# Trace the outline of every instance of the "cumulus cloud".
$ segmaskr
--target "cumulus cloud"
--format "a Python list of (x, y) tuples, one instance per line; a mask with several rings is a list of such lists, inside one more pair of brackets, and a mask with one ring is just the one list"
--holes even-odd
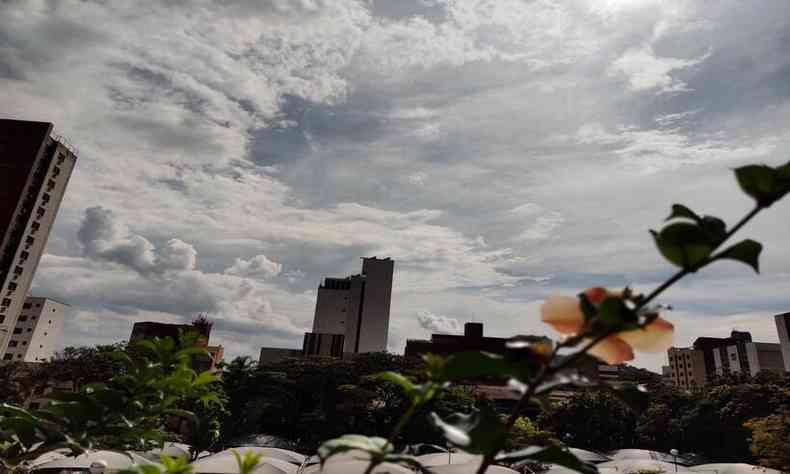
[(651, 46), (647, 45), (640, 48), (634, 48), (627, 51), (611, 65), (610, 74), (616, 75), (621, 74), (627, 77), (629, 89), (637, 92), (657, 89), (657, 93), (684, 92), (692, 91), (684, 81), (671, 77), (670, 73), (694, 66), (705, 60), (710, 54), (695, 59), (687, 60), (677, 58), (663, 57), (656, 56)]
[(270, 260), (264, 255), (257, 255), (248, 260), (237, 258), (235, 262), (232, 266), (225, 270), (226, 274), (245, 276), (264, 279), (270, 278), (279, 275), (282, 270), (282, 265)]
[(181, 271), (194, 269), (197, 258), (197, 252), (193, 246), (178, 239), (170, 239), (158, 250), (150, 241), (143, 236), (131, 233), (124, 224), (116, 220), (111, 210), (98, 206), (85, 209), (85, 217), (77, 233), (78, 238), (87, 256), (112, 262), (126, 266), (142, 273), (162, 273), (170, 271)]
[(462, 326), (458, 320), (454, 318), (436, 314), (426, 310), (417, 311), (417, 317), (420, 327), (433, 333), (446, 334), (457, 334), (462, 330)]

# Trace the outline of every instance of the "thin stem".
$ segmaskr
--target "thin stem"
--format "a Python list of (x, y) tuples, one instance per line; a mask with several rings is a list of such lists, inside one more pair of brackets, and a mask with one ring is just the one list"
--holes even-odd
[(388, 438), (388, 443), (394, 446), (394, 442), (396, 437), (400, 434), (400, 432), (406, 425), (414, 415), (417, 409), (417, 404), (412, 404), (400, 419), (396, 425), (393, 429)]

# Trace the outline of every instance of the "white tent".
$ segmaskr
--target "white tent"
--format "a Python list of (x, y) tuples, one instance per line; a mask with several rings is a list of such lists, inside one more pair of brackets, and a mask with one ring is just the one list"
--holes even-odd
[(60, 459), (67, 457), (67, 456), (70, 451), (69, 449), (61, 449), (47, 452), (43, 454), (32, 460), (24, 461), (22, 463), (22, 467), (28, 470), (32, 470), (43, 464)]
[(454, 464), (471, 464), (476, 463), (479, 465), (483, 458), (481, 455), (475, 455), (464, 452), (451, 452), (447, 453), (435, 453), (418, 456), (415, 458), (424, 466), (438, 466)]
[(597, 468), (615, 468), (618, 472), (623, 474), (636, 473), (642, 471), (659, 471), (667, 473), (675, 473), (673, 472), (685, 473), (692, 472), (688, 468), (682, 465), (656, 460), (646, 459), (620, 459), (597, 464)]
[(711, 474), (781, 474), (781, 471), (743, 463), (714, 463), (694, 466), (688, 469), (691, 471), (698, 473)]
[(93, 463), (104, 463), (106, 466), (105, 472), (115, 472), (132, 468), (137, 465), (157, 465), (157, 464), (141, 456), (134, 453), (126, 453), (111, 451), (90, 451), (75, 457), (65, 457), (40, 464), (34, 467), (33, 471), (38, 471), (54, 469), (61, 470), (88, 470)]
[[(548, 470), (540, 472), (539, 474), (580, 474), (576, 471), (566, 467), (554, 464), (549, 464)], [(599, 474), (615, 474), (618, 472), (616, 468), (612, 467), (603, 467), (603, 468), (598, 465)]]
[(252, 451), (261, 454), (266, 458), (274, 458), (294, 464), (301, 465), (307, 457), (297, 452), (284, 449), (267, 447), (243, 446), (227, 449), (211, 455), (210, 457), (224, 456), (228, 456), (232, 459), (235, 459), (232, 453), (234, 450), (243, 456), (246, 451)]
[(579, 459), (585, 462), (592, 463), (596, 463), (605, 462), (611, 460), (610, 458), (602, 454), (595, 452), (581, 449), (577, 448), (568, 448), (568, 451)]
[[(195, 461), (191, 465), (195, 474), (238, 474), (239, 470), (237, 461), (232, 452), (228, 450)], [(298, 467), (290, 462), (264, 455), (254, 472), (257, 474), (296, 474)], [(236, 451), (242, 456), (246, 450), (258, 451), (259, 448), (240, 448)]]
[[(448, 464), (428, 467), (432, 473), (439, 474), (475, 474), (480, 466), (479, 461), (474, 463), (458, 464)], [(518, 472), (502, 466), (490, 466), (485, 470), (486, 474), (518, 474)]]
[[(352, 460), (340, 460), (334, 461), (330, 459), (321, 470), (320, 464), (314, 464), (307, 467), (302, 471), (302, 474), (364, 474), (368, 466), (368, 461)], [(384, 463), (377, 466), (372, 472), (374, 474), (415, 474), (412, 470), (399, 465), (388, 463)]]

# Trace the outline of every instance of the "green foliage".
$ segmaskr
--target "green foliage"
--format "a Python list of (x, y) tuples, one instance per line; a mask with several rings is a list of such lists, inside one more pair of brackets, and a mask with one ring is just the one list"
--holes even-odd
[[(745, 427), (751, 431), (750, 449), (760, 465), (784, 472), (790, 471), (790, 433), (790, 409), (785, 409), (779, 412), (763, 417), (752, 419), (745, 423)], [(790, 389), (783, 394), (790, 398)]]
[(764, 207), (768, 207), (778, 200), (784, 197), (790, 190), (790, 162), (784, 165), (775, 168), (764, 165), (750, 165), (737, 168), (735, 172), (738, 183), (742, 190), (756, 201), (759, 206)]
[(437, 413), (431, 413), (434, 424), (443, 432), (446, 439), (454, 445), (474, 454), (485, 454), (501, 444), (505, 435), (505, 426), (498, 415), (492, 408), (485, 406), (468, 414), (456, 413), (443, 420)]
[(185, 400), (193, 400), (204, 408), (220, 403), (210, 386), (216, 381), (213, 375), (205, 373), (198, 375), (190, 368), (191, 357), (206, 352), (194, 346), (194, 337), (186, 335), (176, 342), (169, 338), (143, 341), (132, 354), (115, 350), (111, 356), (123, 368), (104, 383), (87, 383), (72, 391), (57, 392), (49, 395), (51, 403), (43, 409), (27, 410), (8, 404), (0, 405), (0, 458), (9, 466), (54, 449), (69, 448), (75, 455), (85, 449), (145, 450), (162, 445), (165, 435), (164, 425), (169, 420), (180, 418), (193, 419), (194, 414), (182, 408), (179, 403)]
[(263, 454), (250, 450), (246, 450), (242, 456), (235, 450), (231, 450), (232, 453), (237, 463), (239, 470), (239, 474), (251, 474), (253, 473), (263, 457)]

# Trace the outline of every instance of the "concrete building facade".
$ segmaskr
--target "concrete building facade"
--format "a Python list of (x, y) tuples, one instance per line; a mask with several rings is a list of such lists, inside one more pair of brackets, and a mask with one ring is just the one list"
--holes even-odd
[(0, 358), (5, 359), (6, 352), (27, 296), (70, 177), (77, 160), (77, 151), (63, 139), (52, 134), (53, 125), (49, 123), (12, 120), (0, 120)]
[(783, 360), (783, 367), (786, 372), (790, 372), (790, 313), (782, 313), (784, 314), (779, 314), (774, 317), (780, 342), (780, 348)]
[(335, 334), (344, 336), (343, 353), (384, 352), (387, 347), (388, 331), (394, 270), (394, 261), (388, 257), (380, 259), (375, 257), (363, 258), (362, 274), (339, 278), (326, 278), (318, 289), (313, 326), (313, 334)]
[(315, 356), (334, 357), (343, 358), (343, 353), (345, 336), (342, 334), (316, 333), (305, 333), (303, 341), (302, 355), (307, 356)]
[(668, 350), (671, 378), (674, 385), (684, 389), (693, 389), (705, 385), (715, 378), (730, 375), (741, 375), (754, 376), (763, 371), (784, 371), (781, 344), (771, 343), (753, 342), (748, 332), (733, 331), (729, 338), (700, 337), (695, 340), (692, 348), (672, 348)]
[(52, 358), (62, 342), (64, 321), (67, 305), (48, 298), (28, 297), (13, 329), (3, 359), (7, 361), (43, 362)]

